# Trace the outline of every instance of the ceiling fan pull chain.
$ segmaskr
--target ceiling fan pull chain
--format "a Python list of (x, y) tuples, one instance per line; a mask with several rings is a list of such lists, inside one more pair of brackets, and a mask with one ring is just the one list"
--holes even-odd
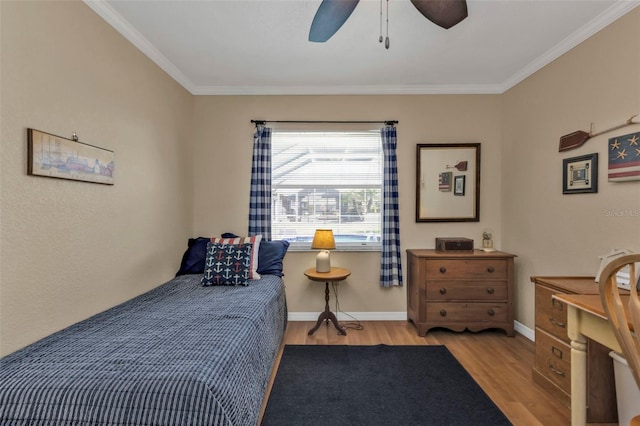
[(383, 25), (383, 0), (380, 0), (380, 20), (379, 25), (380, 23), (380, 29), (379, 42), (382, 43), (383, 41), (382, 29)]
[(389, 32), (389, 0), (386, 0), (386, 31), (385, 48), (389, 50), (390, 45)]

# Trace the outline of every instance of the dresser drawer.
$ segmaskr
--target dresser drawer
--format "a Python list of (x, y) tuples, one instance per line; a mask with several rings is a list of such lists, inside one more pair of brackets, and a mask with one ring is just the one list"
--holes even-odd
[(436, 324), (441, 323), (463, 322), (467, 323), (471, 326), (479, 323), (498, 322), (505, 322), (507, 319), (508, 311), (506, 303), (450, 303), (426, 302), (426, 318), (427, 322)]
[(546, 377), (569, 395), (571, 392), (571, 379), (570, 346), (564, 342), (553, 337), (537, 328), (536, 333), (536, 343), (535, 366), (536, 370)]
[(484, 281), (464, 280), (454, 281), (436, 280), (426, 282), (426, 299), (430, 301), (476, 300), (487, 301), (495, 301), (507, 300), (508, 292), (508, 288), (507, 281)]
[(503, 259), (430, 259), (426, 261), (426, 275), (429, 280), (452, 279), (483, 279), (488, 280), (492, 279), (499, 280), (507, 280), (507, 260)]
[(569, 341), (566, 328), (567, 320), (567, 310), (565, 304), (557, 300), (552, 298), (553, 294), (559, 293), (545, 286), (537, 285), (535, 288), (535, 305), (536, 309), (535, 316), (535, 326), (568, 343)]

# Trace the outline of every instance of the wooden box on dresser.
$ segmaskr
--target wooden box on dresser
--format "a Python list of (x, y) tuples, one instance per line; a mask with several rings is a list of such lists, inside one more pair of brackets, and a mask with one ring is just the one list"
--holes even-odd
[(514, 255), (502, 252), (485, 252), (477, 250), (468, 252), (446, 252), (429, 249), (408, 249), (407, 253), (408, 269), (407, 294), (407, 318), (414, 323), (420, 336), (425, 336), (429, 328), (442, 327), (457, 331), (469, 330), (476, 331), (491, 328), (503, 329), (508, 336), (514, 336), (513, 300), (514, 284)]
[[(567, 310), (565, 304), (551, 297), (555, 294), (599, 294), (598, 286), (593, 277), (554, 277), (532, 276), (531, 281), (535, 283), (535, 360), (532, 374), (534, 381), (565, 404), (570, 407), (571, 389), (571, 353), (570, 340), (567, 335)], [(587, 345), (587, 381), (588, 385), (587, 398), (587, 421), (591, 423), (600, 423), (617, 422), (617, 412), (612, 359), (608, 355), (609, 349), (588, 338)]]

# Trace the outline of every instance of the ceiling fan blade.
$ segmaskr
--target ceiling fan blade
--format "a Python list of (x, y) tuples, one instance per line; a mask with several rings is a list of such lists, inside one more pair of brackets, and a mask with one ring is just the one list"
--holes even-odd
[(467, 5), (466, 0), (411, 0), (411, 2), (421, 14), (434, 23), (439, 26), (446, 29), (450, 28), (462, 21), (468, 16)]
[(325, 42), (335, 34), (349, 17), (359, 2), (359, 0), (323, 0), (316, 13), (310, 29), (309, 37), (309, 41), (314, 42)]

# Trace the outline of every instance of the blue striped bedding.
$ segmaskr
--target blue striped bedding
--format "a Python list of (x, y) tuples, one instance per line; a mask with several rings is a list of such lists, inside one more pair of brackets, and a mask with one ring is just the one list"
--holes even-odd
[(201, 287), (199, 275), (182, 275), (151, 291), (45, 338), (0, 360), (0, 425), (256, 425), (272, 367), (282, 339), (286, 322), (286, 309), (283, 280), (279, 277), (266, 275), (247, 286), (223, 286)]

